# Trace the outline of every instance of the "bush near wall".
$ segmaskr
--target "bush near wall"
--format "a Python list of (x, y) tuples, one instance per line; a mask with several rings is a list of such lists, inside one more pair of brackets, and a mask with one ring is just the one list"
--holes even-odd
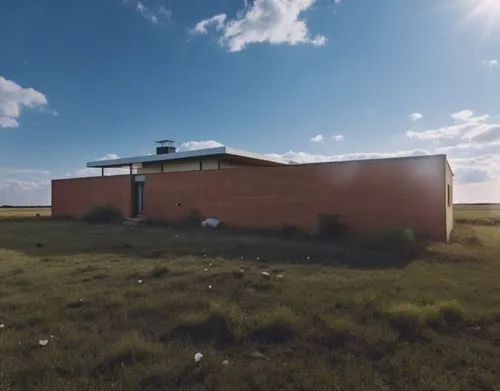
[(323, 237), (336, 237), (344, 235), (347, 233), (347, 227), (342, 223), (339, 215), (330, 213), (319, 213), (317, 217), (318, 230), (318, 234)]
[(112, 206), (106, 205), (95, 205), (91, 206), (86, 214), (82, 216), (83, 220), (91, 224), (110, 224), (119, 223), (123, 221), (123, 217), (120, 211)]

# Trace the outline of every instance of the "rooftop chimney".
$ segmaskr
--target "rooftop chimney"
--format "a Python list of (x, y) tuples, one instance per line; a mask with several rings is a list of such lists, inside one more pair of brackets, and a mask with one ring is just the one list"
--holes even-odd
[(175, 153), (177, 149), (174, 145), (174, 141), (170, 140), (159, 140), (161, 141), (156, 141), (157, 145), (156, 152), (157, 155)]

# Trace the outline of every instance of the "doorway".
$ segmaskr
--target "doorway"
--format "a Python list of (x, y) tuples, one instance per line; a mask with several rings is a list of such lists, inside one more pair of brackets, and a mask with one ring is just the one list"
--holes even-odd
[(135, 182), (134, 185), (134, 200), (135, 198), (134, 207), (134, 213), (136, 216), (144, 213), (144, 182)]

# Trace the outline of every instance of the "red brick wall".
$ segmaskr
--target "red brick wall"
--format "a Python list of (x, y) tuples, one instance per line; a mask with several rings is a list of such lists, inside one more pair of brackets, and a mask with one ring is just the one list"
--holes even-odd
[[(293, 225), (303, 230), (315, 233), (318, 213), (325, 212), (339, 214), (345, 223), (356, 230), (363, 231), (392, 226), (411, 227), (421, 234), (440, 240), (446, 240), (445, 161), (443, 156), (431, 157), (272, 167), (253, 167), (223, 170), (147, 174), (145, 188), (145, 214), (152, 218), (167, 219), (185, 218), (191, 209), (196, 209), (205, 217), (216, 216), (229, 226), (278, 229), (285, 225)], [(78, 217), (85, 213), (91, 204), (110, 204), (120, 209), (125, 216), (130, 216), (132, 208), (132, 177), (126, 175), (52, 181), (52, 204), (54, 216), (69, 214)]]
[(125, 217), (130, 217), (132, 208), (132, 176), (128, 175), (96, 177), (57, 180), (52, 180), (52, 216), (71, 215), (75, 217), (80, 217), (87, 212), (91, 205), (104, 205), (109, 204), (119, 209)]
[(446, 240), (446, 217), (443, 197), (445, 185), (443, 155), (423, 158), (399, 159), (260, 168), (243, 168), (231, 170), (154, 174), (147, 175), (145, 190), (145, 214), (151, 217), (166, 219), (184, 218), (190, 210), (196, 208), (204, 217), (216, 216), (228, 225), (238, 227), (279, 228), (286, 224), (294, 225), (301, 229), (313, 232), (317, 229), (317, 213), (324, 212), (339, 214), (345, 223), (357, 230), (362, 231), (391, 226), (411, 227), (421, 234), (440, 240)]

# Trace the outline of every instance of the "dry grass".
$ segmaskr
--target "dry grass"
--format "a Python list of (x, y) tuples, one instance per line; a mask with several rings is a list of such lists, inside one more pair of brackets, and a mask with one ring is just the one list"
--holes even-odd
[(49, 207), (36, 208), (26, 207), (16, 207), (12, 208), (0, 208), (0, 219), (13, 219), (24, 218), (43, 217), (47, 217), (51, 215), (51, 208)]
[(454, 216), (456, 221), (464, 224), (487, 225), (500, 225), (500, 204), (486, 204), (482, 205), (468, 204), (454, 204)]
[[(0, 325), (0, 390), (373, 390), (492, 390), (500, 388), (498, 369), (500, 365), (500, 259), (500, 227), (488, 226), (457, 227), (453, 244), (434, 244), (411, 258), (395, 259), (396, 255), (307, 240), (203, 230), (181, 230), (158, 227), (124, 228), (120, 226), (91, 226), (75, 221), (0, 221)], [(205, 356), (198, 366), (192, 361), (196, 351)], [(38, 340), (48, 339), (48, 346), (40, 346)], [(269, 272), (271, 278), (263, 278), (262, 271)], [(251, 357), (256, 350), (264, 357)]]

